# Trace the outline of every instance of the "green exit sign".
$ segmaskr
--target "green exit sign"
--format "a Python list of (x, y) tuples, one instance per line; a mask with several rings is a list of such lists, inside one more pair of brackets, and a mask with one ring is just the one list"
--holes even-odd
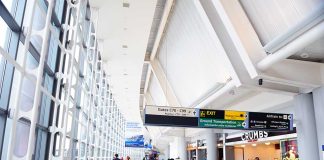
[(220, 119), (204, 118), (200, 118), (199, 121), (199, 127), (222, 128), (240, 129), (244, 129), (245, 124), (246, 125), (244, 121), (240, 120), (226, 120)]

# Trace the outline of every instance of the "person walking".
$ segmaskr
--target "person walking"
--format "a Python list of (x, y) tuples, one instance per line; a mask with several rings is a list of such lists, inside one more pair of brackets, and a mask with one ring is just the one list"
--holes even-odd
[(120, 155), (116, 154), (115, 155), (113, 160), (121, 160), (117, 157)]
[(127, 155), (126, 160), (130, 160), (131, 159), (129, 155), (128, 157)]

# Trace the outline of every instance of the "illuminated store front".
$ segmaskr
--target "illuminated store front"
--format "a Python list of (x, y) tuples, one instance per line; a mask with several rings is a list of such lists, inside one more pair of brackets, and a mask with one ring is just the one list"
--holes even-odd
[(227, 136), (226, 148), (227, 154), (226, 152), (227, 157), (231, 157), (236, 160), (253, 160), (258, 157), (259, 159), (284, 160), (298, 160), (299, 158), (298, 152), (297, 137), (296, 130), (289, 132), (277, 132), (255, 131), (241, 133), (241, 136), (239, 138), (237, 135), (233, 136)]

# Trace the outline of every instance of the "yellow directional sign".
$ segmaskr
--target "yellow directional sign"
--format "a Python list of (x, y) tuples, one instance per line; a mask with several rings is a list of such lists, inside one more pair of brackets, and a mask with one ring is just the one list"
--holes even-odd
[(247, 116), (247, 113), (246, 112), (238, 111), (225, 111), (224, 119), (227, 120), (244, 120), (242, 121), (246, 120)]

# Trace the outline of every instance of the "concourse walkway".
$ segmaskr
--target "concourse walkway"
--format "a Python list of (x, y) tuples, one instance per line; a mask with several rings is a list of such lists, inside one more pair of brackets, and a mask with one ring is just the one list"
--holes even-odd
[(0, 0), (0, 160), (7, 160), (192, 160), (324, 160), (324, 0), (266, 0), (84, 0)]

